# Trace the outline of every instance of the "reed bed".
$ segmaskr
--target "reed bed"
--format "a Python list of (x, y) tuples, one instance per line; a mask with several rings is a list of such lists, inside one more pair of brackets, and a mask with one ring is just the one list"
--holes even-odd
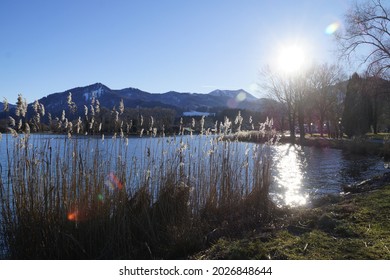
[(272, 215), (273, 205), (268, 196), (270, 183), (270, 167), (271, 161), (269, 144), (258, 145), (244, 144), (233, 141), (223, 141), (220, 133), (206, 134), (202, 128), (200, 135), (157, 136), (154, 132), (148, 138), (137, 141), (124, 135), (102, 138), (71, 135), (50, 137), (22, 132), (3, 135), (1, 142), (6, 140), (7, 166), (2, 169), (0, 178), (1, 224), (0, 246), (8, 259), (172, 259), (185, 258), (202, 249), (221, 235), (236, 235), (249, 228), (259, 228), (266, 225)]

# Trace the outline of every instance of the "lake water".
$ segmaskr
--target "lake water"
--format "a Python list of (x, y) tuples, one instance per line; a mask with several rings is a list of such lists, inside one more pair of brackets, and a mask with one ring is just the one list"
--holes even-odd
[(354, 155), (338, 149), (295, 146), (287, 144), (275, 147), (273, 155), (274, 163), (273, 173), (274, 177), (273, 195), (279, 202), (291, 205), (298, 204), (306, 204), (311, 198), (326, 194), (337, 194), (342, 192), (342, 186), (348, 184), (356, 183), (385, 172), (384, 163), (380, 157), (359, 155)]
[[(341, 150), (327, 148), (303, 147), (285, 144), (271, 147), (271, 154), (273, 159), (271, 196), (278, 204), (301, 205), (308, 203), (311, 198), (324, 194), (333, 193), (340, 193), (343, 185), (361, 181), (375, 175), (382, 174), (385, 170), (383, 160), (378, 157), (371, 157), (356, 155), (351, 155)], [(203, 150), (205, 154), (210, 147), (210, 138), (204, 138), (194, 137), (194, 143), (189, 136), (181, 138), (136, 138), (128, 138), (126, 147), (129, 154), (129, 159), (137, 158), (140, 163), (149, 153), (165, 155), (171, 153), (176, 153), (184, 141), (188, 145), (194, 144), (195, 149)], [(87, 149), (94, 149), (98, 148), (102, 150), (102, 155), (115, 153), (113, 141), (119, 141), (107, 137), (103, 142), (99, 137), (91, 141), (91, 137), (77, 137), (77, 141), (90, 143)], [(5, 181), (8, 167), (7, 160), (7, 144), (12, 145), (15, 140), (9, 135), (2, 135), (0, 142), (0, 168), (2, 177)], [(67, 136), (55, 135), (31, 135), (30, 145), (36, 147), (48, 141), (54, 146), (61, 148)], [(253, 150), (253, 144), (243, 143), (237, 143), (235, 149), (242, 149), (242, 153)], [(161, 146), (165, 147), (165, 151), (160, 153)]]

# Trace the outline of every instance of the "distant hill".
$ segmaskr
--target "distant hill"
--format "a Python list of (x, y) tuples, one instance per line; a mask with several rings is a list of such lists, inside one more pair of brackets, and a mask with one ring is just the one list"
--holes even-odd
[[(183, 116), (187, 116), (189, 112), (197, 112), (197, 115), (208, 115), (213, 116), (227, 109), (233, 109), (246, 110), (254, 112), (265, 113), (270, 104), (274, 102), (269, 99), (255, 97), (251, 94), (242, 89), (234, 90), (215, 90), (207, 94), (193, 93), (184, 93), (173, 91), (162, 93), (151, 93), (136, 88), (130, 87), (122, 89), (112, 89), (101, 83), (97, 83), (86, 86), (78, 87), (59, 92), (53, 93), (39, 99), (38, 101), (44, 105), (46, 114), (40, 121), (48, 124), (49, 116), (48, 112), (53, 119), (62, 117), (61, 116), (64, 109), (66, 113), (66, 117), (70, 120), (76, 119), (80, 116), (84, 116), (85, 105), (90, 111), (92, 99), (99, 100), (100, 106), (105, 112), (105, 116), (109, 116), (111, 111), (114, 107), (119, 111), (119, 105), (122, 99), (125, 107), (126, 108), (135, 108), (146, 109), (161, 108), (170, 109), (176, 112), (176, 117)], [(0, 119), (2, 123), (0, 126), (4, 127), (6, 122), (5, 118), (9, 115), (15, 117), (15, 105), (10, 105), (10, 113), (3, 112), (3, 103), (0, 101)], [(75, 104), (76, 112), (71, 112), (67, 101), (70, 92), (72, 95), (72, 101)], [(31, 102), (28, 107), (27, 119), (31, 119), (34, 115)]]
[(54, 117), (60, 115), (62, 111), (68, 107), (67, 102), (68, 92), (72, 93), (72, 100), (77, 106), (79, 115), (83, 111), (84, 105), (89, 106), (93, 98), (98, 99), (101, 107), (105, 107), (109, 109), (119, 105), (120, 100), (123, 100), (125, 107), (130, 108), (150, 108), (161, 107), (175, 109), (179, 114), (190, 111), (202, 111), (204, 112), (211, 111), (215, 108), (233, 108), (254, 110), (256, 111), (261, 110), (263, 99), (259, 99), (244, 90), (217, 90), (213, 91), (208, 94), (190, 93), (183, 93), (172, 91), (164, 93), (150, 93), (136, 88), (112, 89), (100, 83), (96, 83), (91, 85), (69, 89), (65, 91), (51, 94), (38, 100), (45, 106), (47, 112), (51, 112)]

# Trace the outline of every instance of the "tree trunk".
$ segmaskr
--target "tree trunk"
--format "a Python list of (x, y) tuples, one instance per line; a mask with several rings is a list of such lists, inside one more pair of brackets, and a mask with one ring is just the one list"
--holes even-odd
[(305, 138), (305, 134), (304, 119), (304, 112), (302, 104), (299, 104), (298, 113), (298, 122), (300, 133), (300, 141), (303, 142)]
[(290, 133), (290, 141), (293, 143), (295, 143), (295, 113), (290, 111), (292, 110), (290, 109), (288, 113), (288, 117)]
[(324, 119), (322, 115), (323, 114), (320, 114), (319, 127), (320, 136), (323, 137), (323, 129)]
[(373, 129), (373, 133), (376, 134), (378, 133), (377, 128), (378, 124), (377, 126), (378, 120), (378, 112), (377, 95), (375, 95), (373, 102), (373, 114), (372, 123)]

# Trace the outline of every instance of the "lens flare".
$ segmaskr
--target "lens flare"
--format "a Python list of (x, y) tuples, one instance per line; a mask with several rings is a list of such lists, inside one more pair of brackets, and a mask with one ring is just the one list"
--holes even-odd
[(236, 99), (237, 102), (241, 102), (245, 100), (246, 98), (246, 93), (242, 91), (241, 92), (237, 94)]
[(74, 210), (76, 211), (73, 211), (69, 213), (68, 212), (67, 219), (70, 221), (78, 221), (79, 219), (79, 214), (78, 210)]
[(237, 100), (234, 98), (230, 98), (227, 102), (227, 106), (230, 108), (236, 108), (238, 104)]
[(99, 201), (104, 201), (104, 195), (102, 194), (98, 194), (98, 196), (97, 197)]
[(123, 187), (123, 183), (120, 180), (114, 173), (115, 172), (110, 172), (108, 176), (107, 175), (107, 180), (105, 182), (106, 186), (107, 186), (112, 189), (118, 188), (120, 191)]
[(336, 32), (340, 27), (340, 23), (339, 22), (335, 22), (331, 24), (326, 27), (325, 32), (326, 34), (330, 35)]
[(90, 217), (92, 213), (86, 205), (86, 204), (82, 202), (77, 202), (79, 203), (76, 203), (69, 208), (67, 215), (67, 220), (75, 223), (82, 222), (86, 221)]

